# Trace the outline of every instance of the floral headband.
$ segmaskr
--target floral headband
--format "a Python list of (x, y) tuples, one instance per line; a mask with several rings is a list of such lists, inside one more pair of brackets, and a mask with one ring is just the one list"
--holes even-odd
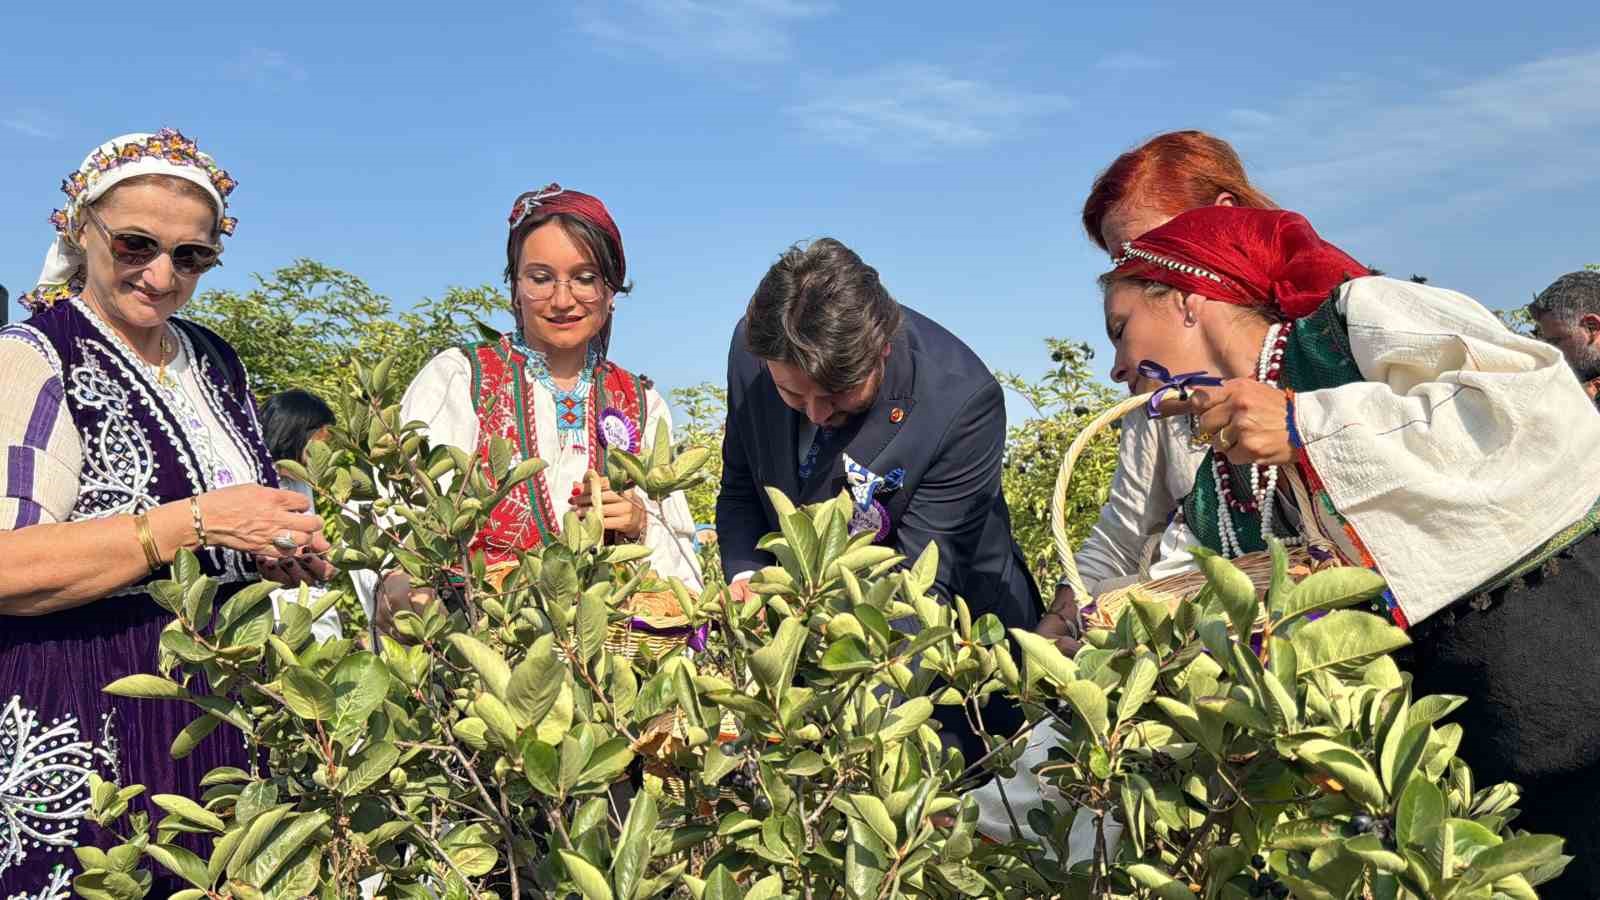
[(122, 166), (150, 159), (160, 160), (172, 165), (192, 166), (203, 170), (223, 202), (223, 214), (219, 222), (219, 230), (224, 234), (232, 236), (237, 223), (236, 219), (226, 216), (226, 200), (238, 183), (208, 155), (198, 150), (196, 143), (175, 129), (164, 128), (142, 141), (134, 141), (119, 145), (110, 145), (112, 152), (108, 153), (105, 148), (95, 150), (84, 165), (62, 182), (62, 190), (68, 197), (67, 210), (53, 210), (50, 219), (60, 233), (66, 234), (80, 205), (80, 198), (106, 174)]

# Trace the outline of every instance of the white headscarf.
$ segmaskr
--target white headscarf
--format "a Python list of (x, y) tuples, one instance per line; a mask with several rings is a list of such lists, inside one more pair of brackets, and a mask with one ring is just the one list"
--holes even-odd
[(173, 129), (165, 128), (155, 134), (139, 133), (124, 134), (100, 145), (86, 157), (80, 167), (61, 184), (68, 201), (64, 208), (53, 211), (50, 219), (57, 232), (34, 290), (20, 297), (22, 305), (35, 312), (81, 290), (86, 255), (72, 238), (79, 228), (81, 212), (118, 183), (139, 175), (159, 174), (185, 179), (203, 188), (211, 197), (218, 212), (218, 231), (231, 235), (236, 221), (228, 216), (226, 198), (235, 186), (235, 181), (192, 141)]

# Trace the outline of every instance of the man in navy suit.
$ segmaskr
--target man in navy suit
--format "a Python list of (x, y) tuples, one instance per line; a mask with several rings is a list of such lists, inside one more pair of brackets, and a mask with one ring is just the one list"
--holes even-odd
[[(988, 368), (963, 342), (932, 320), (898, 304), (879, 281), (878, 273), (841, 242), (826, 238), (787, 251), (763, 278), (734, 334), (730, 350), (723, 478), (716, 511), (721, 562), (739, 597), (750, 590), (744, 579), (775, 560), (756, 546), (761, 537), (779, 527), (763, 487), (776, 486), (798, 504), (821, 502), (852, 486), (869, 501), (857, 506), (851, 530), (876, 529), (879, 541), (914, 561), (930, 541), (939, 544), (939, 565), (934, 590), (945, 599), (963, 596), (975, 617), (992, 612), (1008, 627), (1035, 628), (1041, 611), (1040, 595), (1013, 537), (1000, 481), (1006, 429), (1003, 391)], [(962, 742), (969, 760), (981, 754), (957, 708), (940, 707), (941, 718)]]

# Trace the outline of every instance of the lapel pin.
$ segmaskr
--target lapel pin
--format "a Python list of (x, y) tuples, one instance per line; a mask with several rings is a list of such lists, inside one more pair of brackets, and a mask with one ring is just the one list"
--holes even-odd
[(890, 410), (889, 417), (892, 424), (899, 424), (905, 419), (905, 411), (899, 407), (895, 407)]

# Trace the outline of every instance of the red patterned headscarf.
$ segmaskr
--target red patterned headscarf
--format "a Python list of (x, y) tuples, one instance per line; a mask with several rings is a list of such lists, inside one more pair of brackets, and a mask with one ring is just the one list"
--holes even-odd
[(552, 183), (537, 191), (527, 192), (517, 198), (508, 217), (509, 228), (514, 230), (531, 215), (547, 216), (558, 214), (569, 214), (582, 219), (604, 232), (611, 240), (615, 249), (620, 277), (626, 281), (626, 264), (620, 232), (602, 201), (592, 195), (562, 188), (559, 184)]
[(1145, 279), (1234, 305), (1272, 308), (1291, 321), (1313, 313), (1342, 281), (1371, 274), (1369, 269), (1318, 235), (1303, 215), (1286, 211), (1210, 205), (1188, 211), (1121, 247), (1114, 261), (1113, 276)]

